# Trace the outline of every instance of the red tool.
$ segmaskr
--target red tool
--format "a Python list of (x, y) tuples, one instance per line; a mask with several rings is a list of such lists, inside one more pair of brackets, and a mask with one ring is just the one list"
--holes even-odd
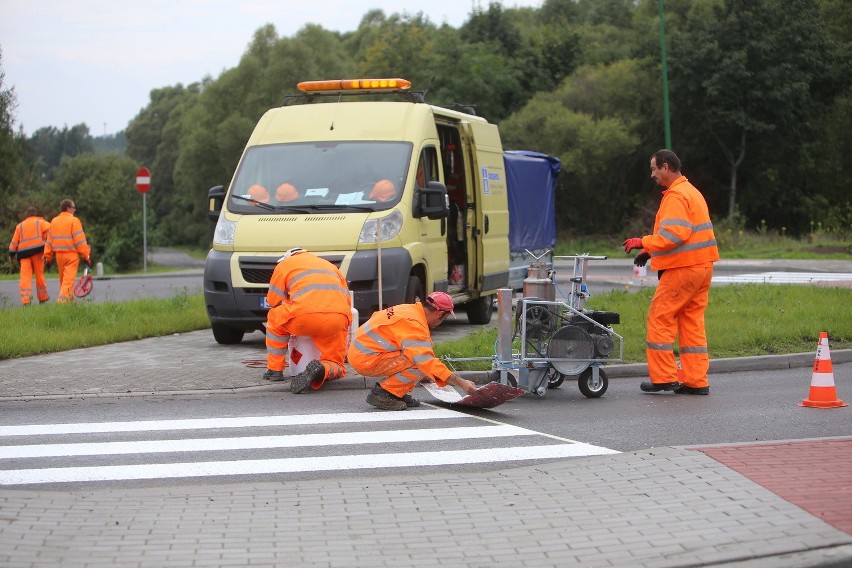
[(89, 295), (93, 289), (93, 278), (89, 273), (89, 269), (87, 266), (84, 270), (83, 275), (78, 279), (73, 288), (74, 297), (83, 298)]

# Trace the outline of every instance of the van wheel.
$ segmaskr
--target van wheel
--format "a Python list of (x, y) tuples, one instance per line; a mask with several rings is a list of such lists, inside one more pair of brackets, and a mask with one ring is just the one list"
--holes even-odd
[(482, 325), (490, 323), (493, 312), (494, 296), (488, 295), (466, 303), (465, 307), (469, 322), (472, 324)]
[(405, 303), (413, 303), (425, 300), (425, 292), (423, 284), (417, 275), (412, 274), (409, 277), (406, 288), (405, 295)]
[(218, 324), (212, 324), (212, 329), (214, 337), (217, 343), (225, 345), (232, 344), (237, 344), (241, 342), (244, 336), (245, 331), (244, 330)]

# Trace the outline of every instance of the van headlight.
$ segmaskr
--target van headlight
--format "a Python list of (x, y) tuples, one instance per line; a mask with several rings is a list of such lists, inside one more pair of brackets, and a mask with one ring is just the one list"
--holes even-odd
[(230, 246), (234, 244), (234, 237), (236, 225), (235, 221), (226, 220), (224, 215), (220, 213), (215, 229), (213, 239), (214, 244), (219, 245), (225, 245)]
[(388, 241), (396, 237), (399, 233), (402, 227), (403, 221), (403, 216), (398, 210), (394, 210), (391, 214), (379, 219), (368, 219), (363, 226), (359, 238), (359, 244), (365, 244), (376, 243), (377, 239), (377, 228), (380, 221), (381, 229), (381, 241)]

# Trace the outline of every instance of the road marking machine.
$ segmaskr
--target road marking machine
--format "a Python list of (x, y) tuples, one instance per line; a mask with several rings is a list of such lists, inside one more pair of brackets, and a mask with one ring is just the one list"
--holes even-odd
[(530, 263), (527, 277), (524, 281), (523, 296), (517, 300), (513, 314), (513, 290), (509, 288), (498, 290), (498, 337), (495, 347), (495, 353), (492, 357), (444, 358), (450, 362), (492, 360), (491, 381), (520, 388), (537, 395), (544, 395), (549, 388), (557, 388), (569, 377), (577, 379), (580, 392), (588, 398), (598, 398), (607, 391), (608, 381), (603, 366), (610, 362), (620, 362), (623, 357), (623, 338), (612, 329), (611, 325), (620, 323), (619, 313), (585, 309), (584, 302), (590, 295), (585, 281), (589, 260), (606, 260), (606, 256), (581, 255), (557, 256), (553, 260), (573, 260), (573, 273), (570, 279), (571, 287), (567, 295), (561, 293), (563, 300), (556, 300), (555, 271), (538, 257)]

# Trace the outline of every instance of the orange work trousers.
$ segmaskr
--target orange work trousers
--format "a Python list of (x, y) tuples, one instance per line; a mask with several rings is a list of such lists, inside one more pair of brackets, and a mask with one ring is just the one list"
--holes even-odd
[(49, 298), (44, 272), (44, 262), (41, 254), (36, 255), (25, 258), (19, 260), (20, 268), (20, 278), (19, 285), (21, 302), (24, 306), (30, 304), (32, 300), (32, 277), (35, 276), (36, 284), (36, 293), (40, 302), (46, 302)]
[[(370, 377), (384, 377), (378, 383), (385, 390), (401, 398), (413, 390), (421, 380), (428, 377), (416, 367), (414, 362), (399, 351), (380, 353), (367, 356), (354, 349), (350, 351), (349, 362), (357, 372)], [(443, 382), (438, 386), (444, 386)]]
[[(667, 383), (679, 381), (686, 386), (698, 388), (709, 386), (707, 372), (709, 368), (709, 361), (704, 316), (709, 300), (709, 292), (713, 270), (712, 265), (707, 267), (687, 267), (667, 269), (662, 275), (650, 306), (647, 323), (646, 350), (649, 375), (652, 383)], [(680, 378), (674, 355), (674, 343), (677, 338), (682, 371)]]
[(349, 324), (347, 315), (336, 313), (315, 313), (300, 315), (294, 315), (283, 305), (272, 309), (268, 312), (266, 330), (267, 368), (274, 371), (283, 370), (287, 363), (286, 356), (290, 336), (307, 336), (311, 338), (320, 354), (319, 361), (325, 370), (323, 379), (311, 384), (312, 389), (319, 389), (325, 381), (344, 377), (346, 372), (345, 363)]
[(59, 294), (57, 299), (57, 303), (68, 303), (74, 301), (73, 288), (80, 260), (79, 254), (75, 251), (73, 252), (55, 252), (54, 256), (57, 266), (59, 274)]

